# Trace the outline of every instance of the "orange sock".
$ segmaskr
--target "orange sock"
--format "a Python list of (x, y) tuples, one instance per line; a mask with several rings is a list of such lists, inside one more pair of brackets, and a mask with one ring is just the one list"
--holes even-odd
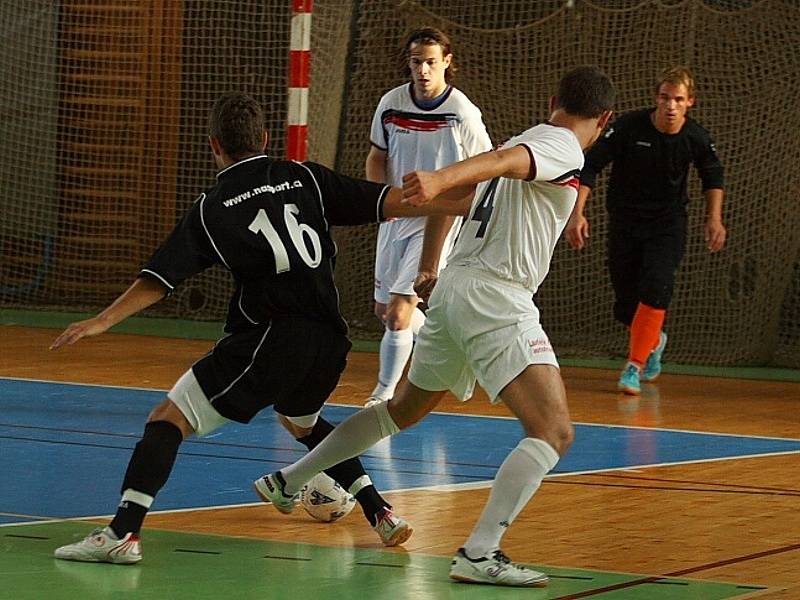
[(660, 332), (665, 318), (666, 310), (657, 309), (639, 302), (630, 330), (630, 340), (629, 361), (635, 363), (640, 367), (644, 365), (649, 355), (658, 344)]

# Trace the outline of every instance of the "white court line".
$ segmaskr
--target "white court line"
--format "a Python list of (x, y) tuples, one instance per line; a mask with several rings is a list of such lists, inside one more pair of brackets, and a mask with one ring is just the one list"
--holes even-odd
[[(657, 463), (551, 474), (546, 479), (591, 474), (665, 467), (754, 458), (800, 454), (800, 450), (794, 450), (700, 459), (662, 463)], [(770, 437), (665, 428), (653, 428), (638, 426), (611, 424), (583, 423), (576, 423), (588, 427), (622, 428), (693, 434), (697, 435), (718, 436), (784, 441), (799, 441), (793, 438)], [(382, 491), (385, 493), (400, 493), (412, 491), (460, 491), (474, 489), (485, 489), (491, 487), (492, 480), (406, 488)], [(163, 389), (120, 386), (0, 376), (0, 380), (31, 382), (107, 388), (114, 389), (167, 392)], [(262, 501), (249, 503), (178, 509), (169, 509), (161, 511), (152, 511), (148, 514), (166, 514), (196, 511), (219, 510), (263, 505)], [(0, 524), (0, 528), (24, 525), (112, 518), (114, 515), (95, 515), (67, 518), (55, 518), (29, 522)], [(516, 420), (514, 416), (487, 415), (464, 413), (454, 413), (434, 411), (436, 415), (491, 419)], [(333, 403), (327, 403), (331, 406), (350, 408), (360, 408), (356, 405)], [(369, 457), (377, 459), (390, 457)]]
[[(670, 428), (649, 427), (632, 425), (573, 422), (573, 424), (589, 427), (617, 428), (682, 433), (711, 436), (737, 437), (741, 438), (786, 441), (800, 441), (800, 438), (764, 436), (743, 434), (704, 431)], [(134, 390), (162, 392), (166, 394), (168, 390), (130, 386), (122, 386), (73, 382), (39, 379), (0, 376), (0, 380), (17, 381), (24, 381), (38, 383), (60, 384), (77, 386), (98, 387), (125, 390)], [(487, 415), (471, 413), (454, 413), (438, 411), (434, 411), (429, 414), (458, 417), (466, 417), (487, 419), (508, 420), (514, 421), (518, 419), (514, 416), (492, 415)], [(327, 402), (326, 405), (330, 406), (360, 409), (358, 405)]]
[[(800, 450), (791, 451), (691, 460), (668, 463), (657, 463), (620, 467), (550, 474), (544, 478), (548, 479), (620, 471), (625, 471), (693, 464), (716, 462), (732, 460), (800, 454)], [(416, 487), (387, 490), (382, 490), (381, 493), (398, 493), (426, 491), (447, 492), (491, 488), (492, 480), (481, 481)], [(198, 511), (204, 511), (251, 507), (256, 506), (264, 506), (265, 502), (251, 502), (247, 503), (200, 507), (149, 511), (148, 514), (171, 514)], [(28, 525), (113, 518), (114, 514), (64, 518), (49, 518), (36, 521), (17, 523), (0, 523), (0, 528)]]

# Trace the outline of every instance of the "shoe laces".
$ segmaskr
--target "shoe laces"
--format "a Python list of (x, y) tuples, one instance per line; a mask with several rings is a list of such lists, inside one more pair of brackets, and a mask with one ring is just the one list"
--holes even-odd
[(376, 512), (376, 526), (378, 526), (382, 523), (386, 523), (391, 527), (395, 527), (395, 522), (393, 518), (393, 514), (390, 508), (385, 507)]
[(506, 555), (504, 553), (502, 550), (498, 549), (492, 553), (492, 558), (497, 561), (504, 564), (511, 564), (512, 562), (510, 558)]

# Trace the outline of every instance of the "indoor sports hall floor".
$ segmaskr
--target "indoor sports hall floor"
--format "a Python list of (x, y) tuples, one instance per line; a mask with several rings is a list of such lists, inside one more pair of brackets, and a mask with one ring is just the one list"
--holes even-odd
[[(368, 451), (364, 461), (374, 480), (416, 531), (404, 548), (384, 550), (358, 509), (334, 525), (314, 522), (301, 509), (287, 517), (256, 501), (250, 483), (255, 477), (296, 459), (304, 451), (267, 411), (248, 426), (232, 424), (209, 437), (183, 443), (172, 478), (159, 496), (143, 532), (144, 562), (135, 566), (93, 565), (52, 560), (52, 549), (85, 535), (97, 523), (106, 521), (117, 503), (121, 476), (148, 413), (187, 366), (212, 345), (207, 341), (108, 334), (53, 353), (46, 348), (58, 330), (0, 325), (0, 598), (388, 598), (673, 599), (780, 598), (800, 600), (800, 453), (799, 383), (664, 374), (658, 384), (645, 386), (641, 399), (624, 398), (614, 391), (615, 371), (564, 367), (573, 420), (577, 421), (576, 442), (508, 533), (503, 546), (513, 559), (534, 565), (552, 576), (549, 588), (520, 590), (450, 583), (447, 577), (449, 557), (465, 538), (483, 503), (494, 472), (522, 432), (503, 408), (489, 406), (482, 394), (463, 406), (449, 400), (423, 423)], [(375, 354), (355, 353), (326, 413), (335, 422), (355, 411), (371, 388), (377, 363)]]

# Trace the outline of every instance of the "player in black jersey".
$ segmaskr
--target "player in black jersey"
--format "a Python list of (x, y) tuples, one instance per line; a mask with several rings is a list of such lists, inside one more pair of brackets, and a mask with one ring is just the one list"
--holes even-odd
[[(133, 563), (141, 560), (140, 528), (156, 494), (167, 481), (181, 442), (191, 434), (206, 435), (230, 420), (247, 423), (264, 407), (273, 406), (282, 424), (309, 449), (315, 447), (334, 427), (318, 415), (324, 403), (337, 384), (351, 346), (345, 321), (339, 312), (332, 267), (336, 249), (330, 234), (330, 225), (358, 225), (391, 218), (435, 214), (466, 214), (470, 198), (445, 199), (427, 209), (403, 203), (400, 189), (342, 176), (318, 164), (275, 160), (264, 155), (267, 139), (261, 106), (247, 95), (236, 93), (219, 98), (211, 111), (209, 140), (219, 171), (215, 187), (200, 196), (141, 271), (131, 287), (96, 317), (71, 324), (51, 345), (52, 350), (102, 332), (165, 297), (184, 280), (217, 263), (229, 270), (235, 283), (225, 326), (226, 335), (179, 379), (165, 400), (150, 413), (142, 438), (135, 447), (122, 484), (122, 500), (111, 523), (81, 541), (55, 550), (56, 558), (94, 562)], [(325, 471), (358, 499), (368, 520), (386, 545), (402, 544), (413, 532), (408, 523), (396, 516), (372, 484), (358, 459), (351, 459)]]
[(589, 238), (589, 225), (584, 215), (584, 207), (599, 173), (609, 162), (613, 162), (606, 200), (609, 227), (608, 238), (608, 265), (615, 296), (614, 317), (630, 329), (630, 347), (628, 360), (618, 382), (618, 388), (626, 394), (640, 394), (640, 378), (651, 382), (661, 373), (661, 357), (668, 338), (662, 328), (673, 291), (675, 274), (685, 251), (687, 233), (688, 173), (690, 165), (694, 165), (701, 180), (706, 203), (705, 241), (710, 252), (718, 252), (724, 245), (727, 233), (722, 221), (723, 185), (723, 169), (709, 133), (686, 113), (695, 101), (693, 77), (689, 68), (678, 66), (663, 71), (655, 86), (655, 108), (627, 113), (616, 120), (601, 139), (588, 151), (582, 174), (578, 199), (566, 231), (567, 240), (573, 248), (582, 249)]

